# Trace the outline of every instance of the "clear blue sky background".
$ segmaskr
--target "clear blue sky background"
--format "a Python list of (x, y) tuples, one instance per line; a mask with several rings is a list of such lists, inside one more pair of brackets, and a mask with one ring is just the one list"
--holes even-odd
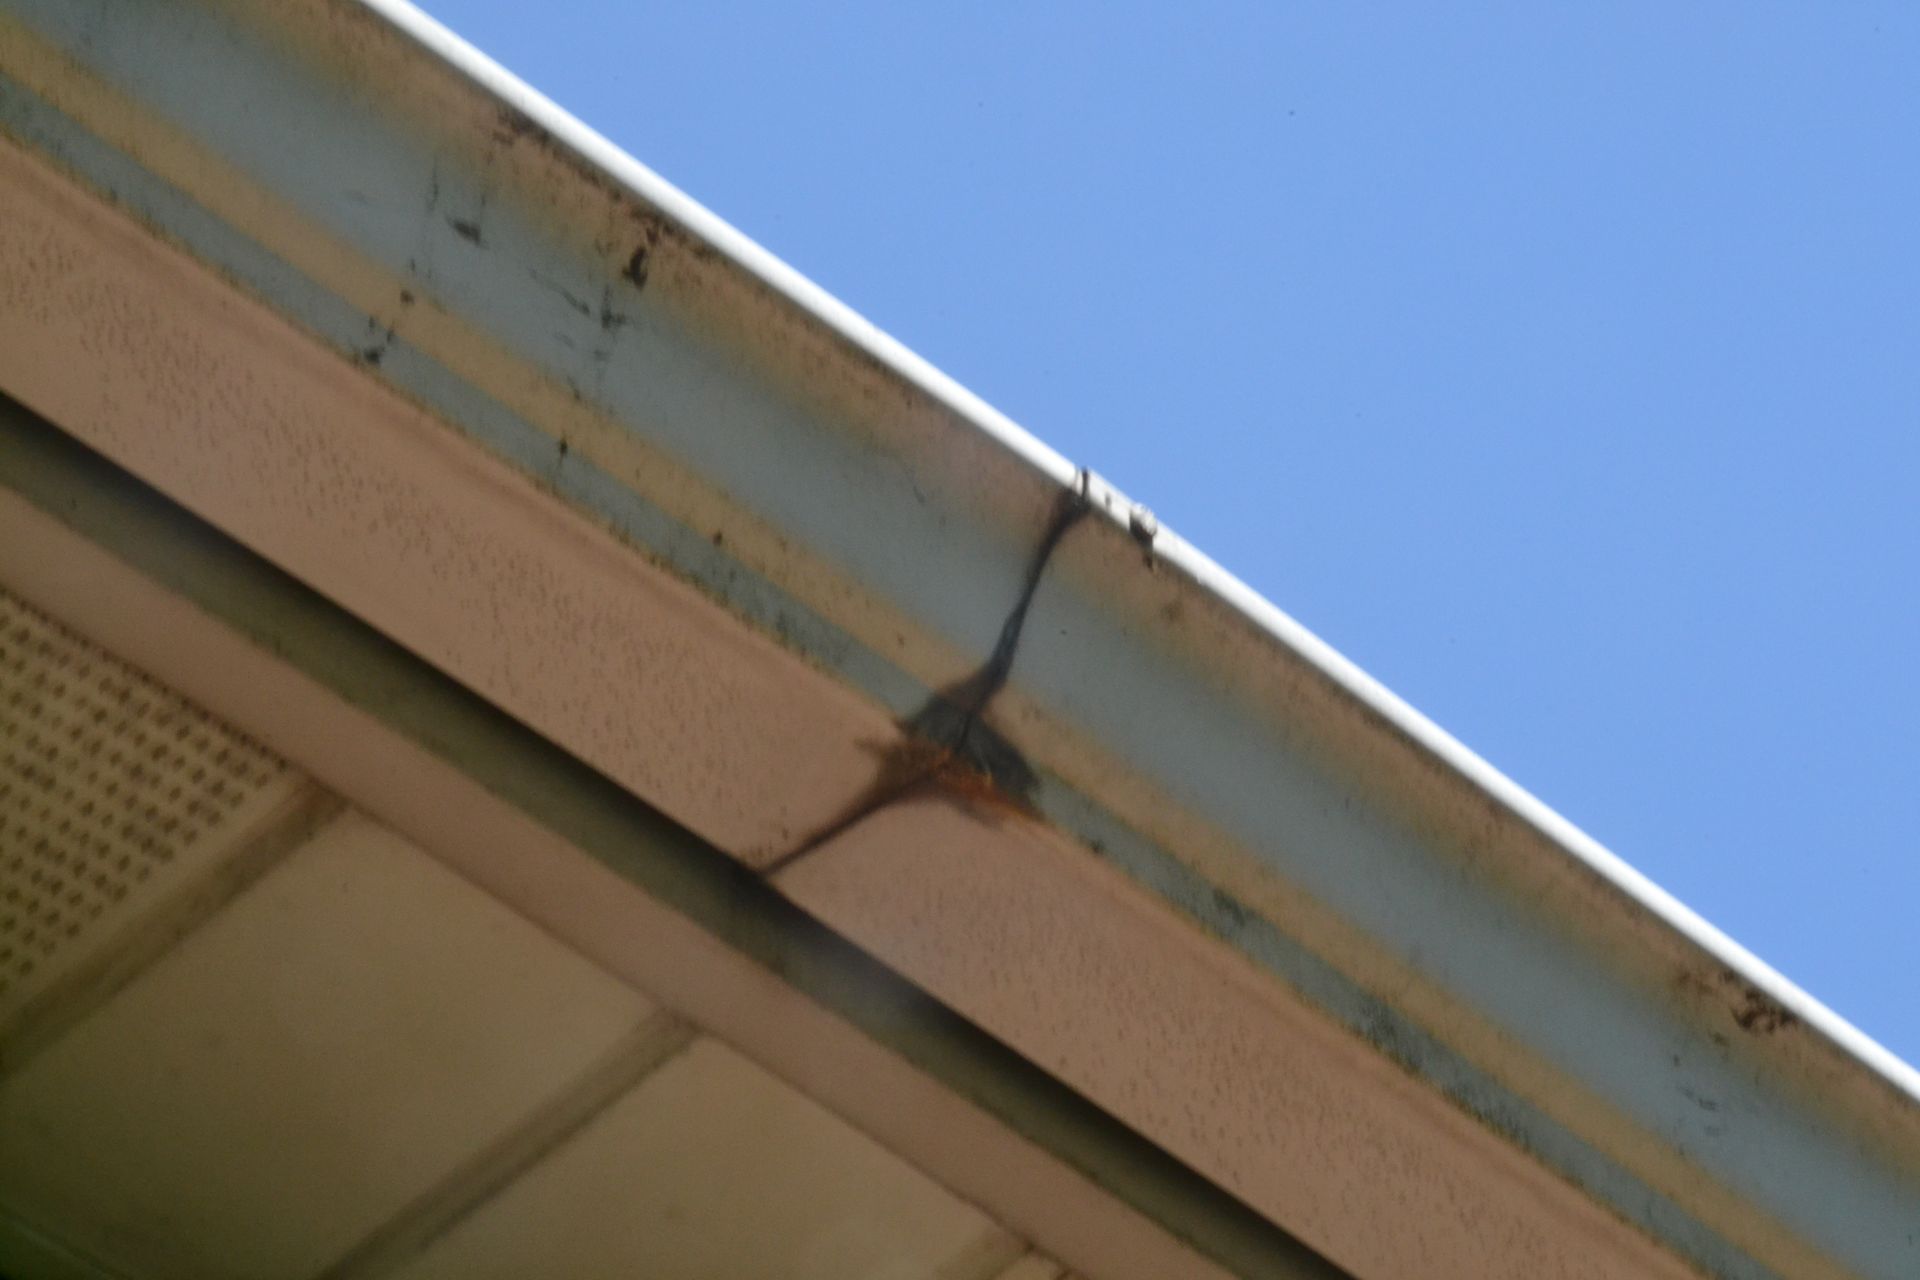
[(1920, 9), (1862, 4), (1346, 5), (764, 5), (427, 0), (447, 24), (1052, 444), (1114, 482), (1505, 771), (1905, 1058), (1920, 1061), (1920, 751), (1920, 55)]

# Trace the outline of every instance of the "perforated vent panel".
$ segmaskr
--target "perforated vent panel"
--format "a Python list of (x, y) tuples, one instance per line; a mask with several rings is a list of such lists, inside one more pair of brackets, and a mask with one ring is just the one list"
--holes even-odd
[(4, 592), (0, 592), (0, 1015), (18, 1007), (150, 894), (202, 863), (214, 862), (261, 804), (285, 794), (290, 770), (275, 757), (181, 698)]

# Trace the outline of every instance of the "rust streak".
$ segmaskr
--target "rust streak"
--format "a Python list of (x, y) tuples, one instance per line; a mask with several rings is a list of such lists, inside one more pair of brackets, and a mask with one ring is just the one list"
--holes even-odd
[(1031, 814), (1030, 795), (1038, 780), (1035, 771), (1017, 750), (981, 721), (988, 705), (1009, 678), (1029, 608), (1052, 555), (1066, 535), (1089, 509), (1083, 472), (1081, 481), (1061, 493), (1044, 534), (1031, 557), (1020, 594), (1005, 619), (993, 650), (981, 667), (963, 679), (933, 693), (923, 708), (899, 723), (905, 739), (883, 754), (874, 780), (835, 820), (762, 868), (764, 874), (772, 877), (872, 814), (913, 793), (935, 790), (977, 810)]

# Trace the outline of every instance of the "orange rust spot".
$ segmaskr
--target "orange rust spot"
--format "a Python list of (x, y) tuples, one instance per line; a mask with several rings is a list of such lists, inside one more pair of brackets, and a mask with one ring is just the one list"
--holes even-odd
[(1035, 813), (1026, 801), (1006, 791), (985, 771), (975, 767), (950, 750), (942, 750), (922, 781), (925, 786), (959, 802), (971, 810), (1031, 817)]

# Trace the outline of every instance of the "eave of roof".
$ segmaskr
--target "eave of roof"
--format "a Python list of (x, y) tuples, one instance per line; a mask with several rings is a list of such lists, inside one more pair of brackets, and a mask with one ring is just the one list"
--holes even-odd
[[(529, 625), (475, 638), (503, 596), (422, 612), (407, 593), (456, 568), (535, 611), (556, 598), (515, 563), (394, 565), (379, 558), (418, 532), (370, 529), (363, 561), (306, 545), (280, 514), (312, 485), (316, 458), (289, 454), (290, 430), (209, 442), (236, 470), (222, 477), (190, 450), (116, 429), (102, 409), (17, 354), (7, 384), (83, 439), (348, 606), (530, 725), (753, 867), (777, 867), (787, 893), (972, 1016), (970, 980), (891, 948), (885, 927), (810, 868), (813, 849), (872, 811), (887, 759), (910, 754), (927, 709), (978, 677), (1020, 611), (1005, 677), (972, 712), (1025, 767), (1017, 806), (1190, 925), (1196, 946), (1225, 947), (1598, 1204), (1693, 1263), (1727, 1276), (1842, 1270), (1895, 1277), (1920, 1266), (1920, 1076), (1521, 790), (1099, 479), (1076, 468), (417, 11), (400, 4), (299, 3), (265, 9), (12, 0), (0, 9), (0, 130), (355, 366), (355, 379), (420, 410), (499, 464), (475, 485), (511, 503), (559, 504), (731, 617), (752, 639), (800, 658), (807, 671), (680, 714), (605, 641), (626, 623), (614, 612), (576, 620), (577, 634)], [(425, 450), (385, 459), (341, 424), (331, 446), (396, 473), (467, 465)], [(1039, 1032), (1010, 1013), (995, 1033), (1040, 1058)], [(1089, 513), (1047, 546), (1066, 493)], [(655, 664), (698, 663), (699, 631)], [(1234, 1174), (1191, 1149), (1177, 1154), (1232, 1186)]]

